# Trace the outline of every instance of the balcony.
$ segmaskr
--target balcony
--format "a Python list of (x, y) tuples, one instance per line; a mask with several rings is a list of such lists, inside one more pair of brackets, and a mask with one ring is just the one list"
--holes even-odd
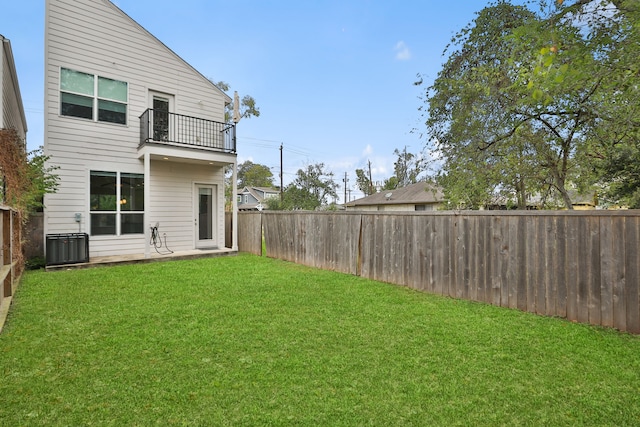
[(161, 110), (147, 109), (140, 117), (140, 147), (147, 143), (151, 143), (229, 153), (236, 153), (236, 136), (234, 124), (225, 123), (172, 113)]

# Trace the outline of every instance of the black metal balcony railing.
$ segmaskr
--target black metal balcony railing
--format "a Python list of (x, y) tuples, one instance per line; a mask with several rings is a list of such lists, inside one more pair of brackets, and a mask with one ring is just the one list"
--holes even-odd
[(224, 123), (152, 109), (147, 109), (140, 117), (140, 146), (148, 142), (184, 146), (202, 149), (210, 149), (232, 153), (236, 153), (236, 136), (234, 124)]

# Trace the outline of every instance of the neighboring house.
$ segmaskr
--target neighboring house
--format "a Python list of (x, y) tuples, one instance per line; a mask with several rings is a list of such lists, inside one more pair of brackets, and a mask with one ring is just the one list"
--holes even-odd
[(280, 193), (278, 189), (263, 187), (255, 187), (247, 186), (238, 192), (238, 210), (261, 210), (266, 208), (266, 203), (262, 203), (268, 198), (275, 197), (279, 197)]
[(25, 141), (27, 130), (26, 118), (23, 106), (10, 40), (1, 35), (0, 36), (0, 129), (15, 129), (19, 138)]
[[(107, 0), (47, 0), (45, 38), (45, 154), (50, 156), (49, 166), (56, 166), (60, 180), (57, 193), (45, 196), (45, 234), (84, 232), (89, 234), (90, 256), (150, 254), (151, 227), (157, 224), (160, 235), (166, 235), (166, 243), (174, 251), (221, 248), (225, 247), (225, 228), (224, 169), (231, 165), (235, 184), (237, 169), (235, 125), (224, 123), (225, 107), (232, 99), (111, 2)], [(237, 221), (234, 217), (232, 250), (237, 250)], [(232, 183), (233, 216), (237, 216), (236, 187)]]
[[(27, 125), (18, 80), (13, 54), (10, 41), (0, 34), (0, 131), (11, 129), (15, 130), (19, 139), (24, 142), (22, 148), (26, 150), (26, 141)], [(4, 182), (2, 174), (0, 170), (0, 202), (2, 202), (4, 197)]]
[(408, 186), (392, 190), (385, 190), (366, 197), (349, 202), (345, 204), (347, 211), (430, 211), (437, 210), (441, 207), (443, 198), (442, 192), (430, 184), (424, 182), (408, 185)]

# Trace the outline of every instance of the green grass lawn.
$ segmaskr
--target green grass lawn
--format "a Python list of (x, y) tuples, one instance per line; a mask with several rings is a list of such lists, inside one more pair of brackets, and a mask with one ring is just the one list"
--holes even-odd
[(314, 426), (411, 425), (640, 425), (640, 337), (501, 308), (425, 294), (348, 275), (317, 270), (267, 258), (239, 254), (235, 257), (159, 263), (46, 273), (26, 272), (0, 340), (0, 426), (176, 425), (310, 425)]

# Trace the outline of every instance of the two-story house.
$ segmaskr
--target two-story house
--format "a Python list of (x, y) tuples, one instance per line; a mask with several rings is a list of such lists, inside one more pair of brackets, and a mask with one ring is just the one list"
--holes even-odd
[[(45, 197), (45, 234), (83, 232), (89, 234), (90, 256), (139, 255), (150, 257), (152, 230), (155, 225), (173, 251), (225, 248), (225, 228), (224, 169), (231, 166), (233, 172), (233, 216), (237, 215), (235, 182), (237, 166), (235, 124), (225, 123), (225, 106), (232, 100), (200, 73), (110, 1), (106, 0), (47, 0), (45, 36), (45, 151), (60, 178), (58, 191)], [(234, 217), (232, 251), (237, 250), (237, 221)]]

